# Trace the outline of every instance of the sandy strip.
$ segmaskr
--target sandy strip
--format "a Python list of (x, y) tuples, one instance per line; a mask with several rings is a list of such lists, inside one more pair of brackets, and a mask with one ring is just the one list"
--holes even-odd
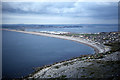
[(62, 39), (75, 41), (80, 43), (85, 44), (91, 47), (95, 50), (96, 53), (103, 53), (109, 50), (110, 49), (108, 49), (104, 46), (98, 45), (93, 42), (89, 41), (85, 39), (73, 37), (66, 36), (56, 35), (43, 33), (38, 32), (34, 32), (22, 31), (18, 30), (6, 29), (1, 29), (4, 30), (11, 31), (24, 33), (28, 34), (32, 34), (36, 35), (45, 36), (49, 37), (58, 38)]

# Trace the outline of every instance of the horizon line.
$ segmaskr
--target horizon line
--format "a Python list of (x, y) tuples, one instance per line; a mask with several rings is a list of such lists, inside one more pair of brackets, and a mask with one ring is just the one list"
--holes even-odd
[(0, 23), (0, 25), (5, 24), (119, 24), (117, 23)]

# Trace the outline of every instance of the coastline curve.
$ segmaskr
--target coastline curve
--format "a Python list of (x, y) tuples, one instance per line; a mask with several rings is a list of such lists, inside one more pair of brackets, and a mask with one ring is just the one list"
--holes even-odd
[(63, 36), (59, 35), (49, 34), (38, 32), (32, 32), (24, 31), (9, 29), (1, 29), (4, 30), (11, 31), (24, 33), (28, 34), (32, 34), (42, 36), (50, 37), (62, 39), (74, 41), (79, 43), (84, 44), (88, 46), (93, 48), (96, 54), (97, 53), (103, 53), (109, 51), (109, 48), (105, 46), (96, 44), (95, 42), (86, 40), (86, 39), (79, 38), (73, 37)]

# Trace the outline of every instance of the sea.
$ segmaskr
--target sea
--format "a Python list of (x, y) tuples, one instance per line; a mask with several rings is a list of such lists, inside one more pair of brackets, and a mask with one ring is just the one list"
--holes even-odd
[(111, 32), (118, 31), (118, 24), (6, 24), (2, 25), (4, 27), (2, 28), (17, 29), (28, 31), (38, 31), (36, 32), (43, 31), (61, 31), (65, 32), (78, 33), (91, 33), (106, 32)]
[[(22, 33), (15, 32), (9, 31), (4, 31), (3, 29), (2, 34), (2, 76), (8, 78), (19, 78), (25, 76), (26, 76), (31, 73), (34, 72), (33, 68), (51, 64), (62, 61), (70, 59), (74, 57), (77, 57), (81, 55), (92, 54), (94, 53), (94, 49), (86, 45), (82, 44), (72, 41), (54, 38), (42, 36), (35, 35)], [(47, 25), (47, 28), (46, 25), (27, 25), (23, 24), (11, 25), (6, 24), (8, 25), (3, 25), (3, 28), (16, 29), (23, 29), (27, 31), (62, 31), (76, 33), (90, 33), (107, 32), (116, 31), (118, 30), (117, 25), (103, 25), (105, 26), (97, 25), (77, 25)]]

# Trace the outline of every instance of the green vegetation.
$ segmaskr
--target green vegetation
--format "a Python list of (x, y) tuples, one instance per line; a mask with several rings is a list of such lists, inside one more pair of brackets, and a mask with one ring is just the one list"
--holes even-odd
[(62, 64), (65, 66), (71, 64), (71, 65), (75, 62), (71, 61), (73, 62), (66, 62)]
[(79, 35), (90, 36), (97, 36), (99, 34), (81, 34)]
[(109, 40), (109, 38), (103, 38), (103, 40)]
[(51, 77), (51, 75), (48, 75), (48, 77)]
[(53, 67), (57, 69), (61, 67), (59, 66), (55, 66), (56, 67)]
[(50, 78), (45, 80), (70, 80), (66, 78), (68, 76), (64, 75), (62, 75), (61, 76), (54, 78)]
[(83, 75), (80, 77), (84, 78), (87, 76)]
[(62, 64), (65, 66), (70, 64), (66, 62)]
[[(115, 78), (119, 76), (120, 68), (119, 70), (120, 65), (120, 61), (108, 61), (94, 60), (96, 61), (92, 61), (92, 64), (86, 67), (81, 67), (77, 68), (78, 73), (75, 74), (78, 76), (79, 78), (79, 76), (82, 78), (108, 78), (115, 77)], [(80, 76), (79, 73), (83, 75)], [(82, 70), (82, 73), (81, 72)]]
[(109, 52), (113, 52), (120, 51), (120, 42), (116, 42), (112, 43), (106, 44), (103, 45), (110, 46), (111, 47), (111, 51)]
[(89, 74), (94, 74), (96, 72), (92, 72)]
[(60, 35), (71, 36), (79, 36), (80, 34), (71, 33), (69, 34), (58, 34)]
[(71, 33), (69, 34), (59, 34), (59, 35), (72, 36), (77, 37), (81, 35), (86, 36), (97, 36), (99, 34), (79, 34), (75, 33)]
[(103, 58), (105, 56), (101, 53), (97, 54), (95, 54), (94, 56), (94, 60), (95, 59)]
[(68, 77), (65, 75), (61, 75), (63, 76), (59, 76), (62, 78)]

